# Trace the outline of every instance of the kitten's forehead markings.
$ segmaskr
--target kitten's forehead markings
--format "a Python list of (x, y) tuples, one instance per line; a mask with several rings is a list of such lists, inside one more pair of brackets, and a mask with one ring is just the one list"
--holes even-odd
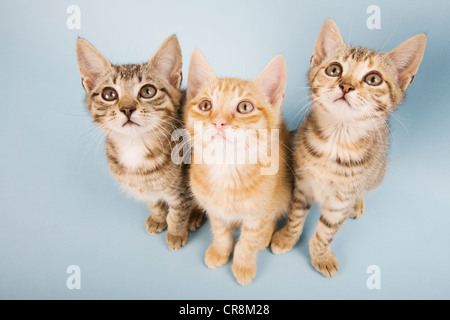
[[(374, 60), (370, 53), (366, 53), (366, 55), (361, 60), (351, 59), (342, 59), (343, 75), (345, 77), (351, 76), (352, 79), (359, 82), (363, 81), (362, 77), (368, 72), (373, 70), (377, 70)], [(350, 54), (346, 56), (348, 58), (352, 55)], [(339, 58), (335, 60), (339, 62)]]
[(220, 81), (218, 86), (216, 86), (210, 94), (209, 94), (213, 104), (217, 106), (222, 106), (229, 105), (232, 110), (234, 110), (238, 103), (240, 101), (246, 96), (246, 92), (244, 88), (240, 88), (237, 84), (227, 85), (224, 81)]

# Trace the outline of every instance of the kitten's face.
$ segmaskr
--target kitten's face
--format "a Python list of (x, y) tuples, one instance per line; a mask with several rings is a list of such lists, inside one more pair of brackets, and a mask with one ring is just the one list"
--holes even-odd
[(181, 51), (178, 41), (174, 35), (165, 40), (159, 49), (147, 64), (113, 65), (107, 60), (91, 45), (85, 40), (79, 39), (77, 45), (77, 56), (82, 80), (82, 84), (86, 91), (86, 103), (93, 120), (104, 130), (110, 134), (118, 134), (133, 137), (139, 137), (147, 133), (154, 133), (158, 135), (171, 135), (170, 127), (174, 129), (173, 125), (182, 96), (180, 91), (182, 62)]
[(232, 141), (231, 135), (238, 130), (248, 130), (269, 129), (273, 127), (279, 117), (278, 111), (269, 106), (262, 95), (251, 82), (242, 80), (226, 78), (213, 80), (198, 93), (195, 98), (190, 100), (187, 106), (187, 116), (186, 127), (193, 138), (194, 134), (194, 126), (197, 123), (202, 125), (202, 140), (204, 144), (226, 141)]
[(312, 97), (313, 101), (319, 102), (314, 105), (342, 119), (355, 119), (367, 117), (376, 117), (391, 112), (403, 97), (403, 93), (400, 89), (396, 77), (385, 55), (361, 48), (344, 47), (333, 55), (326, 59), (319, 65), (311, 69), (309, 76)]
[(274, 58), (254, 81), (248, 81), (231, 78), (217, 78), (207, 63), (200, 51), (196, 50), (192, 56), (189, 71), (185, 124), (186, 128), (189, 132), (193, 142), (194, 150), (201, 144), (203, 148), (213, 145), (218, 146), (225, 146), (227, 150), (256, 150), (259, 144), (270, 141), (272, 132), (270, 130), (279, 128), (281, 117), (280, 109), (283, 102), (286, 78), (286, 71), (284, 59), (280, 56)]
[(427, 37), (423, 34), (416, 35), (403, 43), (395, 49), (386, 53), (375, 52), (367, 49), (355, 48), (346, 45), (343, 41), (337, 26), (332, 20), (327, 20), (322, 27), (315, 45), (311, 62), (311, 67), (308, 76), (314, 106), (338, 119), (345, 120), (384, 118), (401, 102), (407, 88), (412, 82), (420, 64), (424, 53)]
[(142, 65), (130, 65), (112, 66), (93, 89), (88, 94), (87, 101), (88, 109), (94, 120), (101, 128), (108, 132), (129, 135), (141, 135), (148, 132), (162, 130), (166, 116), (174, 116), (177, 106), (173, 104), (168, 94), (168, 83), (162, 79), (154, 69), (150, 66), (144, 64)]

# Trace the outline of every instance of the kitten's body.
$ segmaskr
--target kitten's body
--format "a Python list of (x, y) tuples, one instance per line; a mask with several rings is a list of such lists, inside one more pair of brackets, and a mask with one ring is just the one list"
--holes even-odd
[[(228, 261), (233, 248), (233, 231), (237, 226), (241, 226), (240, 238), (234, 249), (232, 270), (238, 282), (243, 285), (250, 284), (256, 273), (256, 253), (268, 246), (278, 218), (288, 210), (292, 191), (291, 177), (288, 171), (288, 158), (289, 133), (279, 111), (284, 97), (285, 79), (284, 60), (280, 57), (275, 58), (254, 82), (228, 78), (217, 79), (210, 69), (200, 52), (196, 51), (192, 56), (188, 82), (188, 101), (186, 105), (186, 128), (194, 139), (193, 148), (194, 161), (190, 168), (190, 182), (193, 193), (199, 203), (205, 210), (209, 218), (214, 238), (205, 255), (205, 262), (210, 269), (222, 266)], [(258, 158), (257, 163), (231, 163), (225, 164), (209, 163), (196, 163), (197, 151), (220, 141), (206, 142), (202, 141), (196, 142), (194, 128), (196, 120), (201, 124), (207, 136), (217, 135), (222, 129), (217, 127), (219, 122), (233, 129), (247, 129), (256, 130), (261, 129), (278, 130), (279, 134), (274, 143), (275, 147), (270, 150), (271, 163), (275, 162), (279, 164), (279, 169), (271, 174), (263, 175), (261, 170), (264, 166)], [(244, 116), (236, 111), (236, 107), (243, 101), (251, 101), (255, 109)], [(199, 107), (204, 100), (210, 101), (212, 106), (210, 111), (199, 111)], [(267, 142), (267, 136), (261, 133), (258, 137), (259, 143)], [(251, 149), (255, 146), (250, 142), (245, 148)]]
[(308, 210), (313, 202), (318, 203), (321, 209), (321, 216), (315, 232), (310, 241), (310, 250), (313, 266), (326, 277), (336, 276), (339, 266), (338, 261), (329, 247), (337, 231), (348, 217), (358, 218), (364, 213), (364, 195), (382, 183), (386, 170), (387, 162), (386, 156), (389, 139), (388, 116), (401, 101), (419, 66), (425, 46), (425, 38), (422, 34), (412, 38), (390, 53), (380, 53), (365, 49), (348, 47), (343, 43), (336, 25), (330, 20), (324, 24), (315, 47), (308, 76), (313, 100), (311, 113), (304, 120), (294, 138), (294, 157), (295, 185), (288, 223), (273, 235), (271, 248), (274, 253), (281, 253), (289, 251), (299, 239)]
[[(125, 190), (139, 200), (147, 203), (151, 213), (147, 220), (147, 231), (151, 234), (158, 233), (168, 227), (166, 237), (170, 250), (178, 249), (188, 241), (188, 226), (192, 231), (202, 223), (202, 213), (196, 209), (188, 183), (187, 169), (185, 165), (173, 163), (171, 156), (172, 146), (171, 133), (182, 126), (180, 112), (185, 96), (179, 89), (181, 82), (181, 53), (176, 36), (170, 36), (147, 64), (112, 65), (85, 40), (79, 38), (77, 51), (83, 85), (86, 90), (86, 105), (94, 120), (106, 133), (106, 152), (110, 170)], [(110, 95), (114, 96), (108, 101)], [(143, 91), (147, 87), (149, 91)]]

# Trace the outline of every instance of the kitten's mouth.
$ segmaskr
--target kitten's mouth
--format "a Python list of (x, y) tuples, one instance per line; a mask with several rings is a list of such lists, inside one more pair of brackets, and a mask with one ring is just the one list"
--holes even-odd
[(122, 127), (133, 126), (138, 126), (140, 125), (136, 123), (131, 120), (129, 120), (125, 122), (122, 126)]
[(226, 138), (223, 132), (219, 131), (217, 131), (212, 137), (212, 139), (222, 139), (226, 140)]
[(345, 95), (343, 95), (343, 96), (339, 98), (334, 101), (335, 103), (340, 101), (345, 103), (350, 107), (351, 107), (350, 103), (348, 101), (345, 97)]

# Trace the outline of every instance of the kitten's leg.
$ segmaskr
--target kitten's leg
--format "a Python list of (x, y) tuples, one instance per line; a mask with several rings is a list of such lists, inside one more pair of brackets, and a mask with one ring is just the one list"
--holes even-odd
[(160, 201), (155, 204), (151, 203), (148, 203), (148, 207), (151, 212), (146, 221), (146, 231), (150, 234), (156, 234), (166, 229), (167, 225), (166, 219), (168, 212), (168, 207), (166, 203), (162, 201)]
[(308, 193), (310, 193), (309, 189), (305, 181), (301, 179), (296, 179), (292, 200), (290, 206), (290, 211), (289, 211), (287, 224), (273, 235), (271, 243), (271, 249), (273, 253), (278, 254), (286, 253), (292, 249), (298, 241), (302, 233), (305, 220), (309, 211), (312, 201), (312, 196)]
[(167, 222), (168, 228), (166, 234), (166, 240), (168, 244), (170, 250), (178, 250), (187, 243), (189, 236), (188, 227), (189, 217), (193, 203), (193, 199), (182, 195), (177, 198), (169, 202), (169, 209), (167, 218)]
[(205, 213), (198, 205), (194, 205), (190, 212), (188, 226), (189, 231), (194, 231), (197, 229), (204, 223), (205, 219)]
[(352, 206), (343, 204), (343, 206), (339, 209), (331, 209), (325, 206), (322, 208), (319, 222), (313, 235), (309, 243), (309, 248), (313, 266), (326, 277), (334, 277), (337, 273), (339, 269), (338, 261), (334, 254), (330, 248), (330, 245), (333, 240), (336, 233), (348, 217), (348, 213)]
[(232, 271), (238, 283), (242, 285), (247, 285), (251, 283), (256, 274), (257, 268), (256, 259), (257, 253), (263, 246), (266, 239), (265, 234), (271, 228), (267, 228), (268, 221), (262, 221), (258, 223), (248, 224), (244, 223), (242, 224), (240, 237), (235, 247), (233, 258)]
[(364, 198), (362, 197), (357, 199), (354, 207), (350, 214), (350, 217), (355, 219), (359, 219), (364, 213), (365, 205)]
[(213, 241), (210, 245), (206, 251), (205, 256), (205, 262), (208, 267), (212, 269), (222, 266), (228, 262), (231, 253), (233, 248), (233, 237), (232, 233), (236, 226), (228, 223), (220, 219), (213, 217), (209, 217), (209, 219), (213, 235)]
[(267, 226), (264, 236), (263, 234), (263, 238), (266, 239), (261, 243), (262, 245), (260, 249), (261, 250), (263, 250), (269, 246), (276, 227), (277, 221), (278, 220), (273, 220), (267, 224)]

